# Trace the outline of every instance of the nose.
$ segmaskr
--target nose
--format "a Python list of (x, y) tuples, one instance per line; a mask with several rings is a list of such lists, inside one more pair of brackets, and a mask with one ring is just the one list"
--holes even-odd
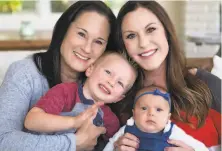
[(86, 42), (85, 42), (83, 47), (83, 51), (88, 54), (91, 52), (91, 41), (90, 40), (86, 40)]
[(114, 85), (112, 82), (108, 81), (108, 83), (112, 88)]
[(151, 109), (149, 109), (148, 112), (148, 116), (154, 116), (154, 111)]
[(108, 84), (112, 87), (114, 87), (116, 83), (117, 80), (116, 79), (114, 76), (110, 76), (110, 78), (108, 80)]
[(141, 34), (139, 37), (139, 46), (142, 48), (146, 48), (146, 47), (149, 43), (150, 42), (148, 37), (146, 36), (148, 35)]

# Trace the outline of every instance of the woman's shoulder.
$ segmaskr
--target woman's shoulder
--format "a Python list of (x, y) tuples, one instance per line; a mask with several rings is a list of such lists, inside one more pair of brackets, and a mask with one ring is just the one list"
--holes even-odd
[(46, 79), (38, 70), (31, 56), (22, 60), (17, 61), (11, 64), (8, 69), (3, 80), (1, 87), (3, 89), (7, 89), (7, 90), (16, 88), (15, 93), (18, 93), (15, 95), (20, 95), (20, 92), (28, 98), (32, 99), (35, 104), (35, 102), (36, 100), (45, 93), (48, 89), (48, 83)]
[(25, 59), (13, 62), (9, 67), (4, 78), (3, 82), (12, 81), (16, 82), (17, 83), (19, 82), (24, 83), (24, 81), (26, 81), (30, 83), (34, 83), (34, 81), (38, 83), (45, 82), (46, 82), (46, 80), (45, 78), (40, 72), (36, 66), (32, 57), (30, 56), (26, 58)]
[(9, 67), (10, 69), (10, 67), (14, 69), (15, 70), (19, 70), (20, 69), (21, 70), (28, 69), (32, 70), (30, 69), (37, 69), (33, 59), (30, 55), (29, 57), (25, 58), (24, 59), (13, 62)]
[(221, 113), (221, 79), (207, 71), (200, 69), (198, 69), (196, 75), (196, 76), (207, 84), (212, 94), (213, 98), (212, 106), (211, 107), (220, 113)]
[(7, 71), (7, 74), (18, 75), (16, 76), (27, 75), (25, 76), (29, 75), (33, 75), (32, 76), (34, 75), (39, 76), (40, 74), (40, 73), (36, 66), (32, 57), (30, 56), (24, 59), (13, 62), (9, 67)]

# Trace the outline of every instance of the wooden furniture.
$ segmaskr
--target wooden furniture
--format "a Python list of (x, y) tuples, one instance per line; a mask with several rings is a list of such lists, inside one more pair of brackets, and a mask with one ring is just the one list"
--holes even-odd
[(213, 66), (213, 58), (211, 57), (207, 58), (187, 58), (187, 66), (188, 68), (192, 68), (194, 67), (204, 69), (210, 72), (212, 70)]
[(47, 49), (50, 43), (52, 33), (48, 31), (36, 31), (36, 33), (34, 36), (30, 37), (21, 37), (18, 31), (0, 31), (0, 51), (8, 51), (25, 50), (38, 50)]
[[(25, 39), (19, 36), (19, 32), (11, 31), (0, 31), (0, 51), (14, 51), (18, 50), (22, 51), (29, 50), (33, 51), (47, 49), (50, 43), (51, 39), (51, 35), (52, 33), (48, 31), (37, 31), (35, 35), (35, 36)], [(211, 58), (188, 58), (187, 61), (187, 67), (196, 67), (208, 70), (210, 72), (213, 66), (213, 59)]]

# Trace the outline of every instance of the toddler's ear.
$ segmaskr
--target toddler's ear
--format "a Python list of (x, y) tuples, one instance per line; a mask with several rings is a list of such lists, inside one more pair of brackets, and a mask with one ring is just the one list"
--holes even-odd
[(168, 118), (169, 121), (171, 117), (171, 113), (169, 113)]
[(91, 65), (87, 68), (85, 73), (86, 77), (88, 77), (92, 74), (94, 67), (93, 63), (92, 65)]

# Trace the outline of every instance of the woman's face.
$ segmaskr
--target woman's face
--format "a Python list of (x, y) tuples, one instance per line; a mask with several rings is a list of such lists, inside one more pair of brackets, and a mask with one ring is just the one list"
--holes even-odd
[(84, 72), (89, 66), (91, 64), (104, 52), (107, 44), (110, 31), (110, 26), (108, 21), (106, 17), (96, 12), (84, 12), (74, 20), (70, 26), (64, 39), (61, 46), (61, 64), (62, 68), (67, 67), (71, 70), (77, 72)]
[(123, 40), (126, 48), (129, 55), (144, 69), (148, 71), (152, 71), (159, 68), (162, 63), (164, 62), (169, 50), (168, 42), (167, 41), (164, 28), (163, 26), (157, 17), (152, 12), (145, 8), (140, 7), (135, 10), (126, 14), (127, 15), (123, 18), (122, 27), (121, 25)]

